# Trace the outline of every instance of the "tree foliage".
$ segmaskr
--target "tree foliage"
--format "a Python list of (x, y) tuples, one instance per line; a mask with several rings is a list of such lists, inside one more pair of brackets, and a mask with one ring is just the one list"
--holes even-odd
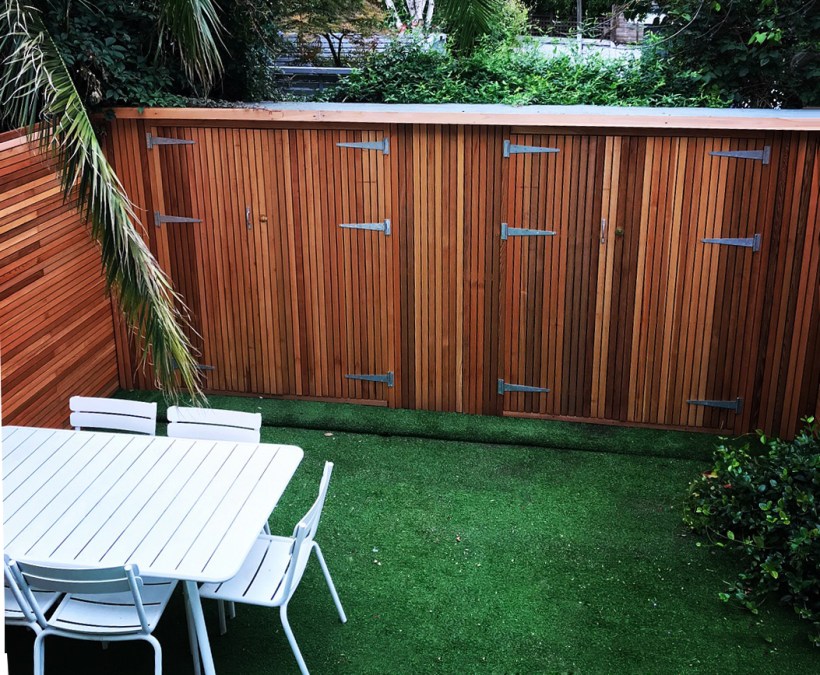
[(225, 67), (222, 77), (218, 79), (212, 93), (218, 98), (230, 101), (254, 101), (275, 99), (280, 91), (272, 67), (277, 54), (284, 50), (280, 30), (285, 10), (284, 4), (288, 0), (218, 0), (226, 38), (218, 47)]
[(721, 94), (730, 97), (735, 105), (755, 107), (796, 107), (820, 105), (820, 7), (817, 0), (662, 0), (661, 7), (665, 16), (660, 26), (670, 62), (675, 68), (699, 71), (703, 82)]
[(381, 0), (284, 0), (282, 28), (296, 33), (299, 40), (304, 42), (318, 37), (326, 42), (331, 52), (336, 67), (342, 66), (342, 48), (344, 41), (348, 36), (367, 37), (386, 25), (386, 15)]
[[(527, 7), (531, 14), (553, 16), (559, 18), (575, 20), (577, 8), (576, 0), (524, 0)], [(590, 17), (602, 16), (611, 13), (613, 5), (623, 3), (614, 3), (609, 0), (583, 0), (582, 7), (585, 16)]]
[[(182, 326), (186, 319), (185, 310), (141, 236), (139, 220), (121, 184), (102, 150), (85, 104), (103, 94), (91, 77), (77, 78), (86, 89), (84, 97), (74, 78), (82, 74), (83, 63), (94, 63), (93, 50), (77, 59), (66, 59), (44, 19), (54, 3), (44, 2), (39, 6), (23, 4), (20, 0), (6, 0), (0, 12), (0, 115), (7, 126), (24, 127), (32, 140), (39, 142), (41, 150), (55, 158), (65, 199), (75, 199), (100, 247), (108, 285), (117, 298), (124, 317), (144, 347), (143, 358), (151, 360), (158, 382), (168, 393), (176, 392), (179, 378), (195, 399), (201, 396), (194, 354)], [(202, 83), (210, 83), (221, 64), (213, 36), (219, 28), (210, 0), (166, 0), (172, 18), (161, 14), (157, 26), (173, 42), (184, 73)], [(195, 38), (190, 32), (198, 25), (200, 32)]]
[(178, 105), (184, 95), (194, 94), (178, 55), (172, 51), (168, 34), (163, 40), (156, 31), (160, 18), (158, 8), (147, 3), (136, 3), (131, 0), (109, 0), (104, 11), (96, 5), (68, 0), (52, 0), (40, 4), (40, 14), (43, 25), (51, 37), (83, 99), (89, 105)]

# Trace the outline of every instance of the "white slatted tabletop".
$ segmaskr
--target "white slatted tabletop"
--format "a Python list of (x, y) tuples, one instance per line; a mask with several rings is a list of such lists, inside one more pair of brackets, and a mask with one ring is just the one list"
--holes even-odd
[(85, 566), (109, 566), (135, 563), (145, 575), (199, 581), (221, 581), (235, 575), (301, 461), (304, 451), (294, 446), (192, 440), (122, 434), (14, 427), (3, 427), (3, 490), (4, 548), (11, 557), (32, 562)]
[(2, 428), (4, 549), (13, 559), (65, 566), (112, 566), (136, 563), (143, 575), (183, 580), (206, 675), (216, 674), (196, 582), (223, 582), (237, 573), (303, 457), (303, 450), (295, 446), (178, 439), (162, 437), (7, 426)]

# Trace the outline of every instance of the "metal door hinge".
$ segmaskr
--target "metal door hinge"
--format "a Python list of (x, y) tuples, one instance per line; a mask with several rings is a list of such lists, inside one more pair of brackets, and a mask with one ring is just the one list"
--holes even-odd
[(385, 155), (389, 155), (390, 147), (389, 138), (387, 137), (379, 141), (349, 142), (342, 142), (336, 143), (337, 147), (363, 149), (380, 151)]
[(709, 155), (713, 156), (726, 157), (744, 159), (749, 159), (761, 161), (764, 165), (768, 165), (770, 163), (771, 153), (771, 146), (765, 146), (762, 150), (730, 151), (711, 151)]
[(710, 238), (700, 240), (705, 244), (713, 244), (751, 248), (753, 252), (757, 252), (760, 250), (761, 240), (761, 235), (756, 233), (753, 237), (745, 238)]
[(192, 145), (196, 143), (194, 140), (181, 139), (165, 137), (153, 136), (150, 132), (146, 132), (146, 139), (147, 149), (152, 150), (155, 146), (164, 145)]
[(338, 226), (347, 229), (357, 229), (383, 232), (386, 236), (391, 236), (391, 223), (390, 219), (385, 219), (384, 221), (376, 223), (343, 223)]
[(503, 145), (503, 157), (508, 158), (513, 154), (538, 153), (556, 153), (561, 152), (559, 148), (537, 146), (521, 145), (512, 144), (509, 140), (504, 140)]
[(497, 384), (497, 389), (499, 396), (509, 392), (540, 393), (549, 393), (551, 389), (517, 384), (511, 384), (507, 383), (502, 379), (498, 379)]
[(537, 230), (522, 228), (510, 228), (507, 223), (501, 223), (501, 239), (506, 240), (511, 236), (552, 236), (556, 235), (556, 231)]
[[(215, 366), (211, 365), (199, 364), (195, 364), (195, 370), (200, 371), (214, 371), (216, 370)], [(173, 360), (173, 369), (178, 371), (179, 367), (175, 360)]]
[(343, 377), (347, 379), (374, 382), (387, 384), (391, 389), (394, 385), (394, 373), (390, 371), (385, 374), (347, 374)]
[(733, 401), (709, 400), (687, 400), (687, 404), (731, 410), (737, 414), (741, 413), (743, 406), (743, 398), (739, 397)]
[(155, 226), (160, 227), (162, 223), (202, 223), (201, 219), (177, 216), (167, 215), (155, 211), (154, 214)]

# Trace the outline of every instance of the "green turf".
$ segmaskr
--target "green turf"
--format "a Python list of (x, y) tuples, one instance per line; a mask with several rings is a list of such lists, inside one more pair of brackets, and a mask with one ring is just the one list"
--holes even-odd
[[(250, 397), (211, 396), (208, 401), (213, 408), (227, 408), (262, 413), (264, 425), (446, 440), (476, 441), (550, 448), (699, 459), (708, 459), (718, 437), (709, 434), (651, 429), (491, 416), (483, 416), (415, 410), (394, 410), (372, 406)], [(118, 394), (123, 397), (159, 402), (159, 418), (165, 419), (165, 404), (160, 393), (127, 391)]]
[[(264, 441), (298, 444), (306, 456), (270, 521), (274, 532), (287, 533), (313, 500), (325, 459), (336, 463), (319, 538), (350, 620), (341, 626), (317, 564), (311, 563), (290, 608), (291, 623), (313, 673), (499, 673), (506, 672), (651, 673), (817, 673), (817, 653), (806, 638), (807, 629), (790, 611), (771, 604), (756, 617), (718, 602), (717, 594), (736, 571), (724, 554), (698, 547), (680, 523), (680, 498), (689, 480), (706, 466), (702, 461), (674, 458), (385, 436), (281, 427), (263, 428)], [(275, 611), (241, 606), (225, 637), (217, 636), (214, 607), (206, 606), (218, 673), (227, 675), (297, 672)], [(146, 645), (118, 644), (103, 652), (98, 645), (54, 640), (48, 646), (49, 673), (151, 673), (150, 650)], [(186, 646), (182, 603), (176, 598), (157, 631), (165, 652), (165, 673), (192, 673)], [(12, 673), (30, 673), (31, 637), (22, 630), (7, 631)], [(631, 433), (636, 444), (647, 433), (646, 451), (653, 453), (660, 438), (644, 431)], [(249, 399), (232, 399), (247, 408)]]

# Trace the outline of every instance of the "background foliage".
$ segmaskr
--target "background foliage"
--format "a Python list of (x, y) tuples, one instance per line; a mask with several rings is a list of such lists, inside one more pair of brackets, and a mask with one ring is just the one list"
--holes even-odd
[(659, 5), (666, 16), (660, 25), (668, 60), (671, 68), (696, 72), (700, 80), (715, 92), (732, 100), (735, 105), (753, 107), (799, 107), (820, 105), (820, 4), (815, 0), (661, 0)]
[(458, 56), (449, 51), (432, 49), (420, 42), (395, 43), (383, 53), (371, 55), (362, 67), (340, 82), (336, 89), (325, 95), (329, 100), (398, 103), (502, 103), (518, 105), (537, 104), (581, 104), (639, 106), (726, 106), (726, 101), (713, 89), (709, 90), (696, 73), (676, 70), (650, 46), (641, 59), (608, 60), (593, 56), (568, 55), (548, 57), (531, 48), (520, 49), (508, 42), (500, 42), (493, 35), (471, 54)]
[(279, 93), (271, 66), (275, 55), (282, 47), (278, 29), (284, 9), (280, 0), (218, 0), (218, 13), (224, 28), (223, 39), (219, 45), (224, 70), (210, 91), (193, 85), (186, 73), (172, 37), (157, 33), (162, 5), (158, 0), (106, 0), (102, 2), (67, 0), (46, 0), (37, 3), (45, 25), (55, 42), (86, 104), (92, 107), (121, 105), (152, 106), (184, 105), (207, 95), (229, 100), (255, 100), (276, 98)]
[(326, 43), (332, 55), (332, 65), (338, 67), (342, 66), (342, 48), (346, 38), (352, 36), (357, 39), (370, 36), (387, 26), (387, 17), (382, 0), (283, 0), (286, 4), (285, 15), (281, 25), (284, 30), (296, 32), (297, 44), (303, 47), (318, 38)]
[(284, 48), (279, 31), (280, 18), (283, 11), (280, 0), (219, 0), (225, 33), (224, 41), (220, 49), (225, 66), (223, 75), (212, 93), (214, 97), (231, 101), (252, 101), (276, 99), (280, 93), (272, 66), (276, 55)]
[(129, 0), (107, 0), (104, 8), (88, 3), (65, 0), (51, 0), (41, 4), (43, 21), (56, 44), (81, 94), (89, 105), (109, 104), (114, 105), (168, 105), (179, 104), (180, 97), (194, 93), (183, 74), (182, 65), (171, 49), (157, 38), (156, 29), (159, 19), (159, 7), (154, 3)]
[(691, 483), (684, 511), (684, 522), (694, 530), (707, 536), (714, 545), (728, 548), (740, 557), (744, 569), (721, 597), (724, 601), (735, 600), (756, 614), (769, 594), (777, 596), (782, 603), (792, 606), (799, 616), (813, 622), (814, 630), (811, 639), (820, 647), (820, 502), (817, 497), (820, 486), (820, 439), (820, 426), (811, 419), (792, 443), (760, 436), (762, 449), (749, 443), (720, 445), (715, 451), (713, 468)]

